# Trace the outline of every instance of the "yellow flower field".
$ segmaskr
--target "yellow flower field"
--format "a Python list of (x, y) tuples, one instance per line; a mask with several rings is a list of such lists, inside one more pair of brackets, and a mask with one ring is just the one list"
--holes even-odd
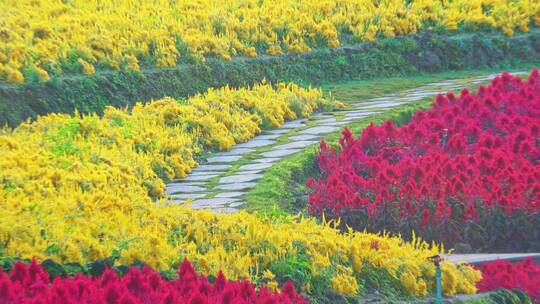
[(330, 102), (323, 99), (320, 91), (316, 89), (304, 89), (292, 84), (280, 84), (275, 88), (268, 84), (261, 83), (250, 88), (233, 89), (229, 88), (213, 89), (185, 100), (166, 98), (144, 104), (136, 104), (130, 111), (109, 107), (101, 118), (96, 114), (81, 115), (51, 114), (41, 117), (35, 122), (22, 124), (14, 130), (6, 129), (0, 132), (0, 198), (3, 204), (14, 199), (14, 203), (32, 203), (44, 201), (52, 205), (58, 205), (65, 200), (100, 201), (111, 195), (113, 200), (128, 189), (134, 200), (147, 200), (147, 196), (159, 197), (164, 195), (164, 184), (162, 180), (183, 177), (197, 164), (194, 157), (205, 149), (228, 150), (236, 143), (244, 142), (261, 132), (261, 128), (278, 127), (288, 120), (309, 116), (315, 109)]
[[(186, 100), (177, 100), (166, 98), (144, 104), (136, 104), (131, 111), (108, 107), (101, 119), (95, 114), (82, 115), (52, 114), (39, 118), (36, 122), (22, 124), (17, 128), (0, 130), (0, 207), (3, 215), (0, 224), (0, 249), (26, 237), (36, 238), (45, 247), (52, 246), (47, 240), (49, 231), (37, 229), (27, 230), (29, 223), (48, 223), (59, 229), (75, 229), (70, 223), (80, 217), (86, 218), (88, 211), (96, 208), (104, 212), (121, 213), (137, 208), (147, 208), (153, 206), (152, 198), (164, 197), (164, 180), (185, 176), (197, 163), (195, 159), (196, 155), (206, 149), (227, 150), (236, 143), (244, 142), (260, 132), (262, 127), (278, 127), (286, 120), (309, 116), (319, 106), (330, 103), (323, 99), (319, 90), (301, 88), (293, 84), (280, 84), (275, 88), (267, 84), (258, 84), (252, 88), (232, 89), (228, 88), (214, 89)], [(77, 229), (89, 231), (109, 228), (86, 223)], [(35, 247), (26, 241), (16, 246), (21, 250)], [(89, 257), (96, 257), (106, 253), (90, 250)], [(99, 242), (86, 232), (84, 236), (90, 242)], [(45, 220), (53, 215), (53, 223)], [(62, 247), (69, 253), (72, 247)], [(109, 214), (106, 219), (116, 218)]]
[[(228, 278), (250, 278), (254, 283), (264, 278), (270, 279), (274, 276), (266, 269), (279, 259), (298, 254), (300, 249), (304, 247), (314, 274), (332, 267), (337, 268), (331, 282), (333, 287), (340, 294), (351, 295), (359, 292), (355, 276), (359, 274), (366, 263), (386, 270), (399, 281), (410, 294), (419, 296), (427, 294), (429, 288), (433, 289), (435, 267), (426, 258), (439, 252), (436, 246), (428, 250), (428, 245), (418, 240), (412, 243), (407, 243), (396, 237), (381, 236), (359, 232), (342, 233), (330, 224), (317, 224), (313, 218), (309, 219), (290, 216), (279, 220), (264, 219), (246, 212), (224, 215), (203, 211), (195, 211), (184, 207), (155, 205), (144, 202), (138, 203), (121, 198), (106, 203), (64, 205), (60, 208), (45, 203), (37, 207), (28, 205), (9, 209), (0, 229), (0, 242), (6, 246), (5, 253), (9, 256), (48, 258), (64, 262), (87, 262), (117, 254), (120, 258), (119, 262), (126, 264), (141, 260), (158, 270), (170, 269), (171, 265), (179, 263), (186, 257), (204, 273), (209, 274), (222, 270)], [(443, 271), (451, 280), (445, 280), (445, 294), (472, 293), (476, 291), (475, 284), (480, 278), (479, 273), (468, 266), (457, 267), (450, 264), (444, 264)], [(310, 293), (310, 281), (300, 288)], [(266, 281), (270, 286), (274, 285), (274, 280)]]
[(452, 1), (422, 0), (411, 1), (399, 0), (278, 0), (274, 1), (240, 0), (215, 1), (207, 0), (185, 0), (179, 1), (157, 0), (123, 0), (111, 1), (89, 0), (5, 0), (0, 3), (0, 80), (21, 84), (28, 78), (47, 80), (53, 75), (60, 75), (65, 72), (93, 74), (97, 67), (139, 72), (141, 63), (159, 67), (174, 67), (182, 57), (191, 57), (202, 61), (209, 56), (230, 60), (234, 56), (256, 56), (260, 54), (304, 53), (316, 47), (339, 47), (341, 36), (348, 36), (353, 41), (371, 41), (379, 37), (412, 34), (424, 28), (439, 28), (449, 31), (458, 29), (473, 30), (495, 28), (510, 36), (517, 30), (526, 32), (531, 24), (540, 25), (540, 2), (530, 0), (456, 0)]
[[(108, 108), (102, 118), (94, 114), (86, 115), (49, 114), (32, 123), (24, 123), (14, 130), (4, 129), (0, 135), (0, 208), (3, 214), (0, 223), (0, 256), (44, 259), (51, 258), (56, 261), (85, 263), (113, 256), (126, 265), (139, 260), (158, 270), (171, 270), (186, 257), (203, 273), (212, 274), (222, 270), (228, 278), (247, 278), (274, 288), (278, 286), (276, 274), (271, 272), (276, 263), (301, 254), (308, 259), (309, 272), (314, 275), (332, 272), (330, 283), (338, 294), (351, 295), (361, 292), (361, 284), (357, 281), (366, 266), (384, 269), (412, 295), (426, 295), (429, 289), (433, 289), (434, 266), (426, 258), (443, 250), (418, 240), (408, 243), (399, 238), (351, 231), (343, 233), (330, 223), (317, 223), (315, 219), (291, 216), (269, 219), (246, 213), (220, 215), (178, 206), (165, 206), (163, 179), (183, 176), (196, 165), (195, 156), (205, 148), (227, 150), (235, 143), (244, 141), (261, 131), (261, 127), (280, 126), (287, 119), (309, 116), (317, 107), (330, 102), (323, 99), (319, 90), (301, 88), (293, 84), (281, 84), (274, 88), (266, 83), (243, 89), (214, 89), (186, 100), (161, 99), (144, 105), (138, 104), (130, 111)], [(473, 293), (480, 274), (470, 268), (445, 265), (445, 275), (453, 279), (444, 285), (446, 294)], [(299, 288), (310, 294), (313, 281), (307, 279)]]

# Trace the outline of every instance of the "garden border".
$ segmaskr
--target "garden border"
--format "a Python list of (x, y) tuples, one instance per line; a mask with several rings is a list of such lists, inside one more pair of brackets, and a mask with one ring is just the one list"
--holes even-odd
[(20, 85), (0, 83), (0, 125), (15, 126), (26, 119), (53, 112), (72, 113), (77, 110), (82, 113), (96, 112), (101, 114), (105, 106), (128, 107), (139, 101), (147, 101), (167, 96), (182, 98), (204, 91), (209, 88), (227, 85), (234, 87), (250, 85), (265, 79), (270, 82), (294, 81), (302, 85), (318, 85), (334, 81), (403, 75), (408, 75), (419, 72), (439, 72), (501, 65), (512, 66), (525, 62), (540, 63), (540, 29), (534, 28), (531, 32), (510, 37), (497, 33), (458, 34), (450, 36), (426, 32), (417, 35), (394, 38), (384, 38), (374, 42), (331, 49), (318, 49), (306, 54), (274, 56), (262, 56), (251, 58), (237, 58), (229, 62), (218, 59), (209, 58), (205, 64), (183, 64), (169, 69), (146, 69), (141, 73), (131, 73), (111, 71), (102, 71), (90, 76), (70, 75), (55, 77), (46, 82), (31, 82)]

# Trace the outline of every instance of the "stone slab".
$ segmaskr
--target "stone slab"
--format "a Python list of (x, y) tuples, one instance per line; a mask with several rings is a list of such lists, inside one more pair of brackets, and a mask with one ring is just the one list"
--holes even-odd
[(238, 207), (244, 205), (245, 203), (244, 201), (240, 201), (238, 202), (234, 202), (230, 204), (229, 203), (229, 207)]
[(262, 158), (256, 159), (253, 161), (260, 163), (271, 163), (281, 160), (281, 158), (271, 157), (267, 158)]
[(234, 191), (243, 190), (252, 188), (256, 186), (256, 183), (251, 182), (247, 182), (245, 183), (223, 184), (220, 184), (215, 187), (215, 189), (223, 190), (227, 190)]
[(267, 134), (265, 135), (259, 135), (254, 138), (254, 139), (258, 139), (260, 140), (264, 139), (266, 140), (275, 139), (281, 136), (281, 134)]
[(540, 253), (525, 253), (493, 254), (486, 253), (484, 254), (458, 254), (444, 255), (443, 258), (453, 263), (466, 263), (475, 264), (499, 260), (516, 261), (524, 259), (530, 257), (536, 259), (540, 259)]
[(262, 170), (240, 170), (242, 171), (235, 172), (234, 175), (243, 175), (254, 174), (258, 174), (262, 172)]
[(247, 164), (240, 167), (240, 170), (260, 170), (268, 168), (272, 166), (272, 164), (270, 163), (255, 163), (253, 164)]
[(333, 132), (339, 130), (339, 128), (338, 127), (328, 126), (318, 126), (314, 127), (299, 131), (298, 133), (301, 134), (310, 134), (314, 135), (319, 134), (324, 134)]
[[(394, 107), (408, 103), (409, 102), (395, 102), (391, 104), (390, 103), (386, 104), (374, 104), (362, 106), (362, 109), (366, 109), (381, 108), (390, 108)], [(413, 101), (418, 100), (423, 98), (415, 99), (417, 98), (408, 98), (409, 101)]]
[(192, 171), (192, 172), (187, 175), (189, 176), (193, 176), (210, 175), (218, 175), (224, 173), (220, 171)]
[(219, 156), (240, 155), (244, 155), (255, 151), (254, 149), (238, 147), (235, 146), (232, 150), (224, 152), (217, 153), (214, 155)]
[(234, 175), (222, 177), (219, 181), (220, 184), (237, 183), (251, 182), (260, 178), (264, 175), (261, 174), (244, 174), (240, 175)]
[(314, 135), (297, 135), (295, 136), (290, 136), (289, 138), (290, 140), (301, 141), (310, 140), (320, 138), (320, 136)]
[(192, 201), (192, 205), (201, 205), (210, 206), (219, 205), (219, 206), (232, 203), (238, 201), (238, 199), (232, 198), (208, 198), (204, 199), (199, 199)]
[(322, 120), (317, 120), (316, 123), (319, 124), (329, 123), (336, 122), (336, 118), (334, 117), (329, 117), (331, 118), (320, 119)]
[(279, 145), (272, 148), (276, 150), (294, 149), (298, 148), (302, 148), (318, 143), (318, 141), (293, 141), (293, 142), (285, 144)]
[(239, 144), (235, 147), (242, 148), (253, 148), (266, 146), (274, 144), (275, 142), (274, 140), (262, 139), (255, 138), (247, 142), (240, 144)]
[(290, 131), (290, 129), (277, 129), (273, 130), (267, 131), (267, 133), (272, 134), (282, 134), (286, 133)]
[(224, 170), (228, 169), (232, 167), (232, 165), (225, 164), (217, 165), (209, 164), (205, 164), (194, 168), (192, 171), (192, 172), (205, 171), (211, 171)]
[(174, 186), (168, 185), (166, 189), (166, 190), (168, 194), (181, 193), (201, 192), (206, 190), (206, 188), (201, 187), (197, 186), (185, 185), (178, 185)]
[(234, 155), (230, 156), (217, 156), (208, 158), (207, 161), (210, 163), (222, 163), (233, 162), (239, 160), (242, 156), (237, 155)]
[(280, 129), (292, 129), (301, 127), (305, 126), (305, 120), (297, 120), (293, 121), (287, 122), (280, 127)]
[(276, 157), (281, 157), (293, 154), (301, 150), (299, 149), (284, 149), (280, 150), (274, 150), (262, 153), (261, 155), (265, 157), (275, 158)]
[(330, 123), (325, 123), (319, 124), (322, 126), (341, 126), (345, 125), (349, 123), (349, 121), (347, 121), (341, 120), (341, 121)]
[(201, 174), (199, 175), (189, 175), (185, 178), (181, 180), (183, 181), (207, 181), (215, 177), (219, 176), (219, 174)]
[(196, 199), (205, 197), (208, 194), (206, 193), (181, 193), (179, 194), (175, 194), (168, 196), (172, 199), (175, 200)]
[(217, 198), (230, 198), (237, 197), (241, 196), (245, 194), (245, 192), (235, 191), (233, 192), (225, 192), (219, 193), (214, 196)]
[(227, 207), (223, 208), (220, 208), (212, 210), (217, 213), (227, 214), (239, 212), (240, 210), (235, 208)]

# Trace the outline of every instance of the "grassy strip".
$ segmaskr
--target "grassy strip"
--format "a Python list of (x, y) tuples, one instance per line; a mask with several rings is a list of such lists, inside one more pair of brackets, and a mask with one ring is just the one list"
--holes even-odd
[(229, 85), (235, 87), (250, 85), (265, 79), (273, 83), (280, 81), (293, 81), (305, 85), (315, 85), (351, 79), (369, 79), (382, 76), (411, 75), (420, 72), (429, 72), (459, 70), (466, 68), (476, 68), (514, 65), (526, 62), (540, 62), (540, 30), (535, 28), (529, 33), (509, 37), (499, 34), (480, 34), (450, 36), (426, 33), (415, 36), (382, 39), (376, 42), (334, 49), (319, 49), (306, 54), (248, 58), (239, 58), (229, 62), (210, 58), (206, 64), (183, 64), (171, 69), (146, 69), (141, 73), (103, 72), (90, 76), (76, 76), (54, 77), (49, 81), (41, 83), (27, 83), (23, 85), (0, 84), (0, 126), (6, 124), (14, 126), (26, 119), (52, 112), (93, 112), (101, 113), (106, 106), (124, 107), (133, 105), (137, 101), (147, 101), (167, 96), (182, 98), (204, 91), (210, 87)]
[[(249, 211), (256, 211), (262, 214), (275, 215), (303, 212), (307, 204), (306, 197), (307, 189), (304, 184), (308, 177), (313, 176), (317, 176), (318, 172), (315, 160), (315, 155), (319, 148), (313, 146), (303, 150), (300, 152), (282, 160), (270, 168), (258, 182), (256, 187), (246, 194), (245, 198), (246, 202), (246, 209)], [(371, 123), (380, 124), (389, 119), (393, 120), (398, 124), (406, 123), (415, 112), (420, 109), (428, 109), (431, 103), (431, 99), (425, 99), (416, 103), (402, 106), (389, 110), (383, 114), (375, 115), (370, 117), (346, 126), (355, 134), (358, 134)], [(338, 140), (341, 135), (340, 131), (327, 135), (323, 140), (332, 145), (337, 145)]]
[[(264, 177), (259, 180), (256, 187), (245, 195), (246, 209), (251, 212), (256, 211), (263, 214), (277, 216), (289, 213), (305, 212), (307, 204), (307, 189), (304, 184), (309, 176), (316, 177), (319, 173), (314, 158), (319, 146), (311, 146), (298, 153), (284, 159), (277, 163), (266, 171)], [(457, 79), (478, 76), (500, 71), (502, 69), (481, 69), (472, 71), (468, 70), (455, 71), (433, 74), (421, 74), (410, 77), (404, 77), (381, 78), (372, 80), (354, 81), (323, 86), (325, 94), (332, 95), (336, 100), (349, 103), (382, 96), (417, 87), (425, 84), (444, 80)], [(371, 123), (381, 124), (390, 119), (399, 125), (407, 123), (415, 111), (429, 108), (433, 98), (429, 97), (412, 104), (404, 105), (358, 121), (352, 122), (340, 129), (347, 127), (357, 136), (360, 132)], [(324, 140), (330, 145), (337, 145), (342, 130), (325, 135)], [(531, 66), (519, 65), (520, 67), (508, 70), (515, 71), (522, 70), (526, 71), (531, 69)]]

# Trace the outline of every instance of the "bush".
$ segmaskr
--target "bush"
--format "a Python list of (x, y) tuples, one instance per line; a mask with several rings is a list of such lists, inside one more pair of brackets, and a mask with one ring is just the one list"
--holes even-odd
[(322, 143), (318, 163), (323, 177), (309, 180), (309, 212), (318, 215), (325, 213), (333, 218), (341, 217), (347, 225), (372, 231), (388, 230), (408, 235), (415, 231), (428, 240), (441, 241), (447, 245), (466, 243), (477, 249), (506, 250), (538, 250), (540, 245), (540, 140), (540, 79), (536, 69), (525, 82), (506, 74), (495, 79), (490, 86), (480, 88), (476, 95), (464, 90), (458, 99), (451, 93), (446, 96), (439, 95), (430, 110), (417, 112), (409, 123), (399, 129), (390, 121), (379, 127), (370, 126), (355, 140), (350, 131), (345, 130), (340, 141), (341, 150), (337, 152)]

